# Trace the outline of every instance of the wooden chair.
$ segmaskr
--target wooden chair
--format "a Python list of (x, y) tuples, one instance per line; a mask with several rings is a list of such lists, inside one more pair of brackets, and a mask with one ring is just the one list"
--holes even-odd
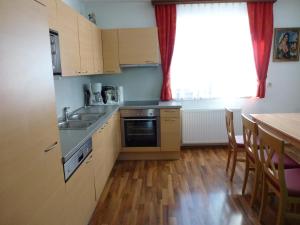
[[(275, 193), (279, 200), (279, 204), (277, 217), (276, 224), (279, 225), (284, 224), (285, 218), (291, 218), (300, 220), (300, 215), (294, 212), (288, 211), (288, 206), (292, 204), (300, 204), (300, 168), (288, 169), (284, 169), (284, 141), (277, 138), (259, 126), (258, 130), (259, 135), (260, 149), (260, 155), (262, 163), (263, 178), (263, 182), (262, 201), (259, 214), (259, 220), (261, 220), (265, 210), (269, 190)], [(272, 159), (276, 153), (278, 160), (278, 164), (276, 167)]]
[(246, 155), (245, 172), (243, 186), (242, 190), (242, 194), (246, 193), (245, 192), (246, 187), (248, 179), (249, 172), (252, 171), (254, 172), (254, 181), (251, 198), (250, 202), (250, 206), (252, 207), (257, 196), (258, 188), (262, 175), (261, 170), (262, 164), (261, 164), (259, 155), (258, 150), (258, 128), (256, 123), (249, 119), (244, 115), (242, 115), (243, 131), (243, 136), (245, 147)]
[(233, 120), (233, 112), (225, 107), (225, 116), (228, 139), (228, 143), (229, 147), (226, 169), (226, 172), (228, 172), (229, 167), (231, 159), (232, 158), (233, 158), (232, 167), (230, 178), (230, 182), (231, 180), (232, 182), (235, 171), (237, 161), (238, 162), (245, 162), (245, 157), (241, 158), (238, 158), (238, 153), (245, 153), (243, 137), (242, 135), (236, 136), (235, 136)]
[[(252, 171), (254, 172), (254, 181), (250, 205), (252, 207), (257, 196), (259, 184), (262, 178), (262, 163), (260, 158), (260, 154), (258, 146), (259, 145), (258, 136), (258, 127), (256, 123), (248, 118), (244, 115), (242, 115), (243, 131), (243, 135), (245, 147), (246, 155), (245, 172), (243, 185), (242, 192), (244, 195), (248, 179), (249, 172)], [(284, 155), (283, 158), (284, 169), (295, 168), (300, 168), (300, 164), (287, 155)], [(279, 158), (277, 154), (275, 153), (272, 158), (275, 168), (278, 168), (278, 162)], [(268, 152), (264, 152), (265, 157)], [(291, 147), (287, 148), (291, 151)]]

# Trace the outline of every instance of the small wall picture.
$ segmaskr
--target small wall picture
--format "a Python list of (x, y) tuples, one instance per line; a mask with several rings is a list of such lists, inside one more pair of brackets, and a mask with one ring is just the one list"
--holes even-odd
[(273, 60), (274, 61), (299, 61), (299, 38), (300, 28), (275, 28), (274, 39)]

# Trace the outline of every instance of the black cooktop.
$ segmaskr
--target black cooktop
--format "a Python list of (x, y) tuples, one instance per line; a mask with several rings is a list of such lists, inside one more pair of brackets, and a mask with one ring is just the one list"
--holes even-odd
[(157, 106), (159, 103), (159, 101), (125, 101), (124, 104), (124, 106)]

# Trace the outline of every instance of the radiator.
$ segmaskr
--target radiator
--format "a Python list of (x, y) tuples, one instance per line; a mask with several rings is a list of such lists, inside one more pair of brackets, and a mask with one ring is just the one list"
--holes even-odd
[[(227, 143), (228, 141), (226, 130), (225, 117), (225, 110), (223, 109), (206, 110), (192, 109), (184, 109), (182, 112), (182, 141), (183, 145), (204, 144), (220, 144)], [(234, 109), (234, 119), (235, 135), (242, 134), (241, 109)]]

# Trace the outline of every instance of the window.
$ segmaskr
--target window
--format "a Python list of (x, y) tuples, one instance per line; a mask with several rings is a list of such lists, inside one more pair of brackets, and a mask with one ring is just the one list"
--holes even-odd
[(245, 97), (256, 96), (257, 81), (248, 16), (247, 7), (246, 3), (213, 3), (211, 4), (186, 4), (177, 6), (177, 14), (176, 37), (171, 68), (172, 75), (171, 80), (172, 94), (174, 99), (191, 99), (214, 98), (241, 97)]

